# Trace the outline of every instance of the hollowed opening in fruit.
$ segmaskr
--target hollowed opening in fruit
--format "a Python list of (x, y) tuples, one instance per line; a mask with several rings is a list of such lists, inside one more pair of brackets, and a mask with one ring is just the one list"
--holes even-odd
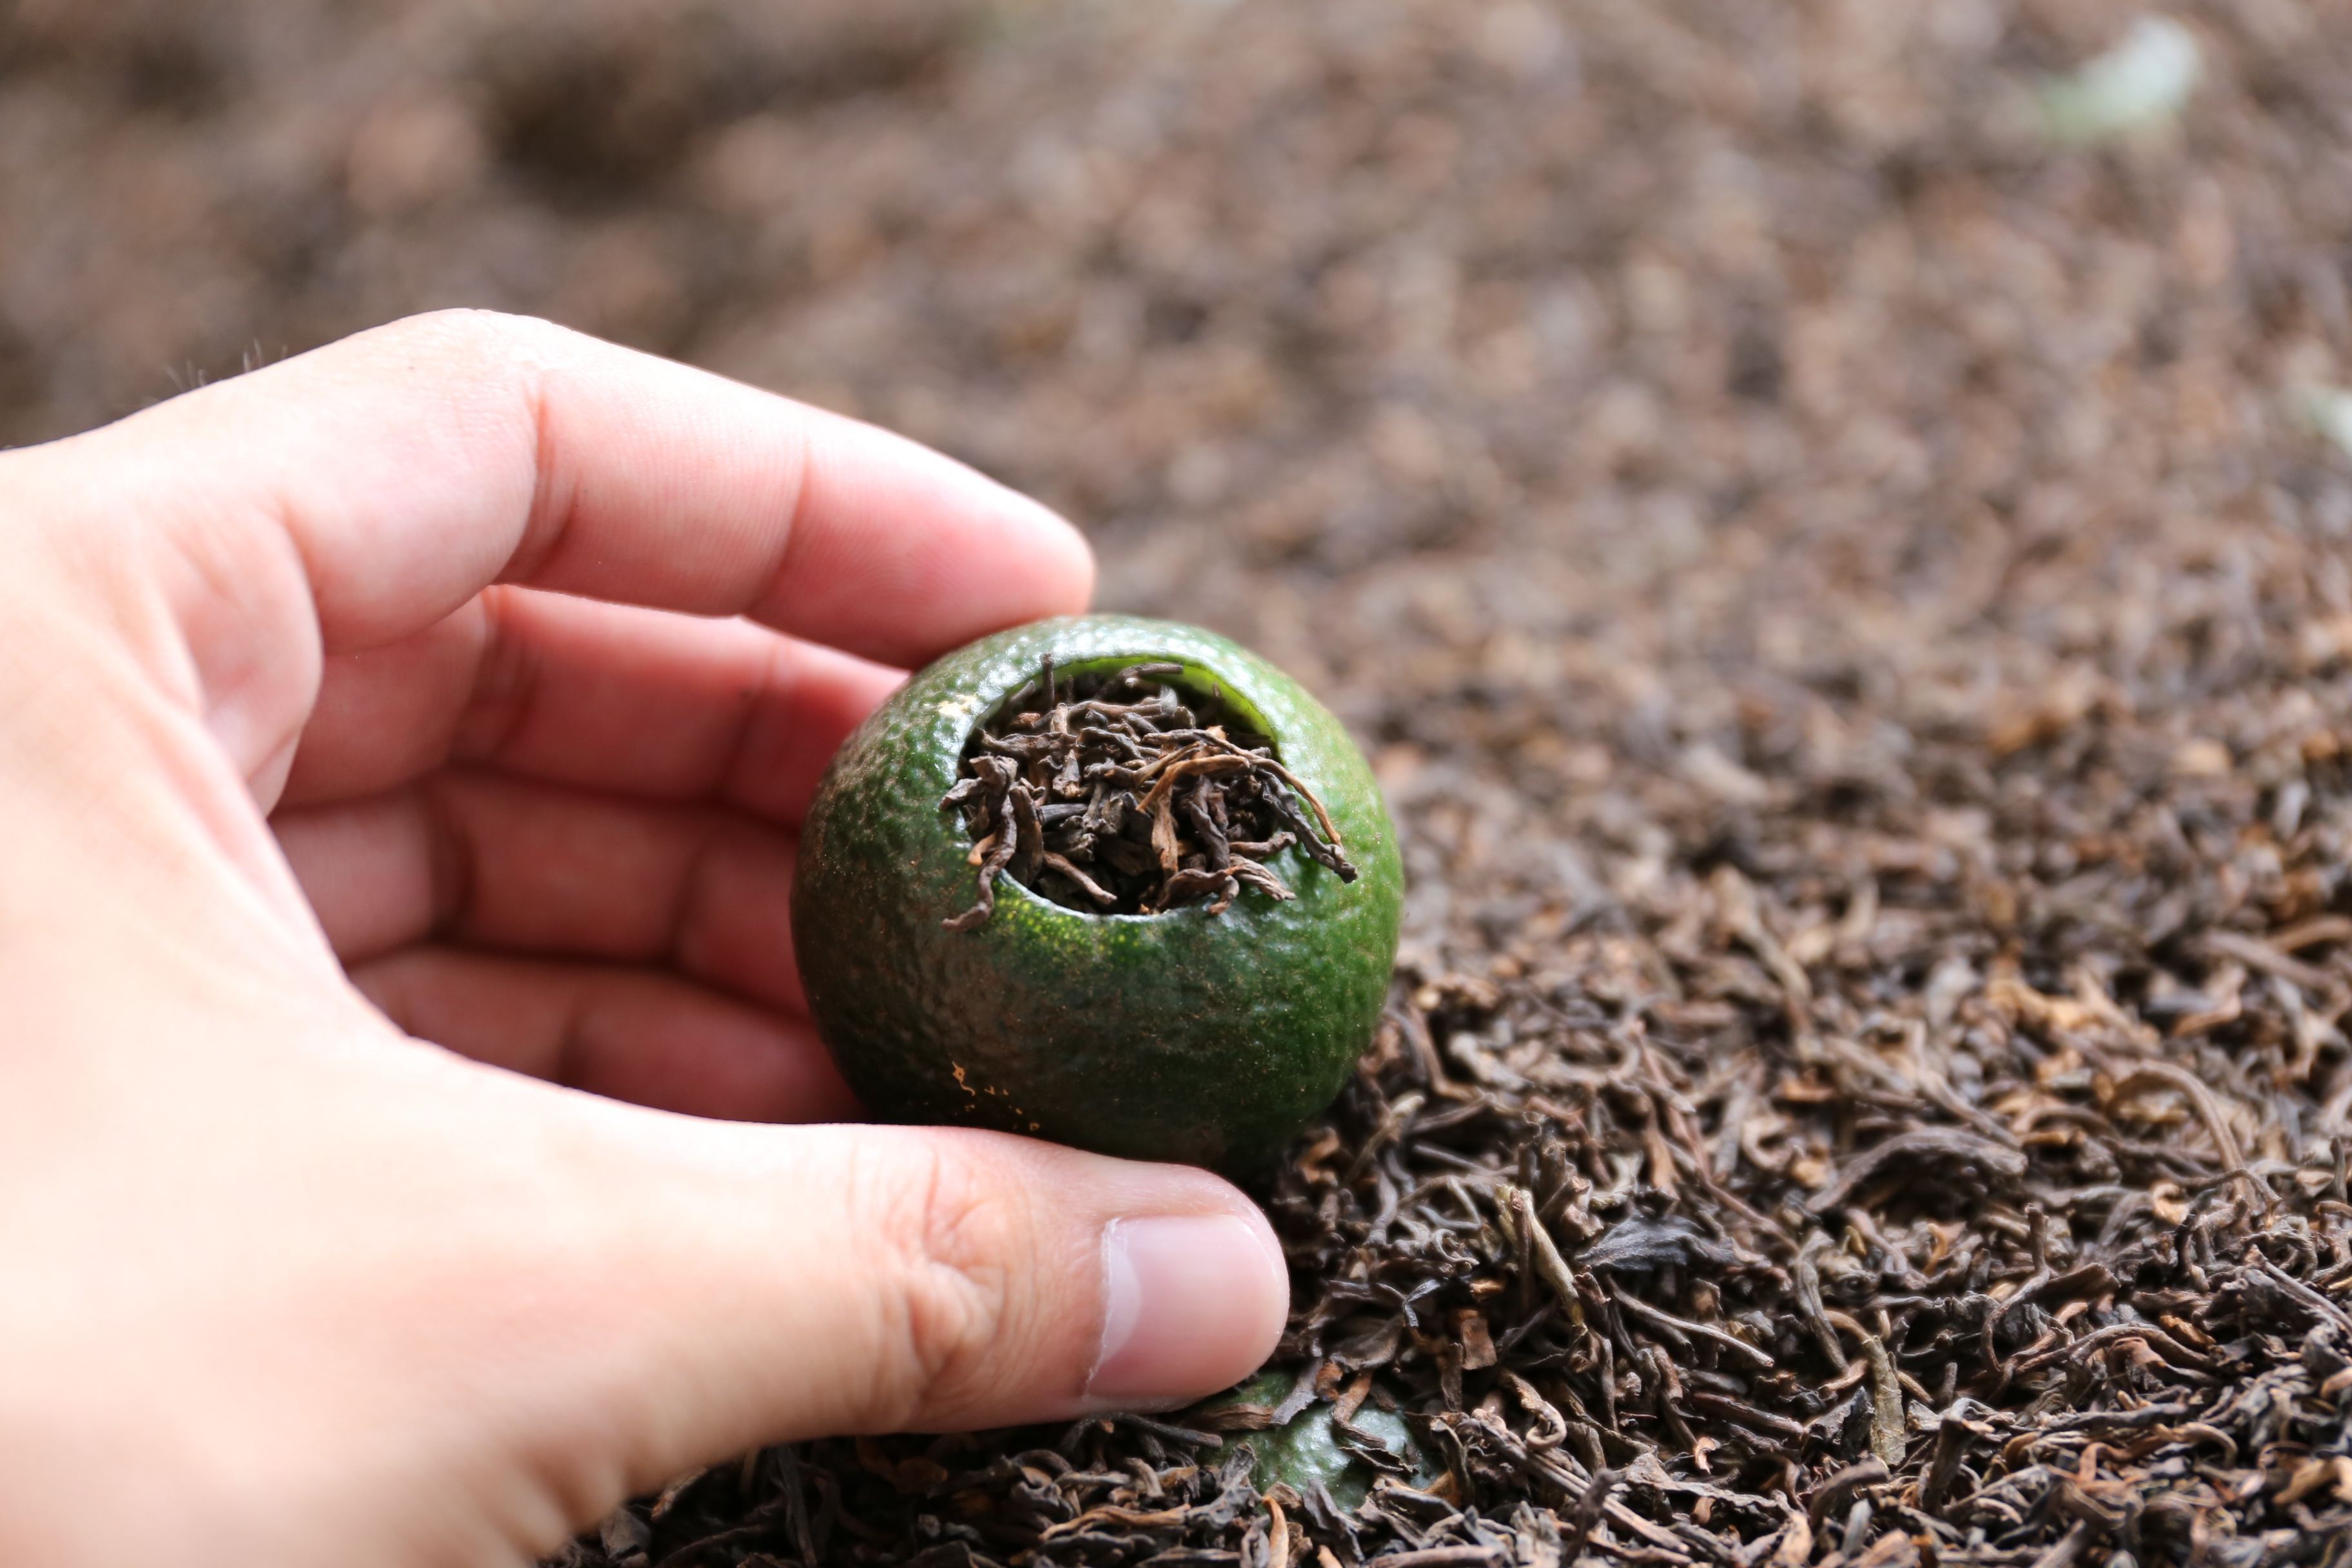
[(957, 930), (986, 922), (1003, 880), (1067, 911), (1099, 918), (1160, 918), (1192, 908), (1220, 916), (1243, 898), (1287, 900), (1290, 886), (1269, 863), (1295, 844), (1344, 876), (1353, 877), (1319, 802), (1283, 764), (1277, 739), (1260, 711), (1199, 664), (1141, 656), (1097, 658), (1045, 668), (975, 721), (961, 750), (957, 787), (940, 804), (958, 816), (971, 842), (979, 903), (948, 921)]

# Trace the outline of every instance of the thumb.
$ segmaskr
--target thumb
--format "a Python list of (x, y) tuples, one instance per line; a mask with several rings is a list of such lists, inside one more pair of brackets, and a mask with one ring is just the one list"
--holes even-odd
[(965, 1430), (1183, 1403), (1238, 1382), (1272, 1353), (1287, 1310), (1287, 1274), (1270, 1226), (1243, 1194), (1202, 1170), (1117, 1161), (1018, 1138), (971, 1131), (878, 1127), (747, 1128), (609, 1108), (635, 1147), (595, 1162), (594, 1239), (587, 1258), (600, 1277), (568, 1300), (593, 1303), (595, 1354), (573, 1364), (602, 1368), (604, 1388), (575, 1431), (605, 1446), (597, 1468), (618, 1461), (638, 1487), (757, 1444), (816, 1436), (907, 1430)]

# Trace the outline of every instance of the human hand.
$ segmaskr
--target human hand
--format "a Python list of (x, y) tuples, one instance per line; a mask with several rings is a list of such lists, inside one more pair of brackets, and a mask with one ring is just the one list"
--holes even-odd
[(999, 626), (1083, 606), (1092, 573), (1083, 542), (1053, 515), (944, 458), (866, 426), (531, 321), (460, 312), (404, 321), (0, 462), (0, 1561), (407, 1564), (525, 1562), (636, 1489), (754, 1444), (829, 1433), (982, 1426), (1181, 1401), (1234, 1382), (1271, 1351), (1287, 1295), (1278, 1248), (1245, 1198), (1204, 1172), (1120, 1163), (992, 1133), (840, 1125), (776, 1127), (854, 1113), (803, 1014), (786, 918), (795, 825), (835, 745), (909, 664)]

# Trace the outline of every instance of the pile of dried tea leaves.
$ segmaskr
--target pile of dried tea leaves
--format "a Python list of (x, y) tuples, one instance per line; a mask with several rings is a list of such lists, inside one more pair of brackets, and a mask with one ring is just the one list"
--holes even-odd
[[(1552, 1568), (1570, 1561), (1698, 1568), (2067, 1564), (2342, 1563), (2352, 1526), (2352, 1223), (2340, 1133), (2318, 1162), (2248, 1154), (2224, 1106), (2090, 979), (2056, 995), (1998, 967), (1977, 1000), (1932, 1030), (1882, 1018), (1848, 1034), (1811, 1026), (1753, 1054), (1723, 1051), (1726, 1010), (1701, 997), (1578, 994), (1451, 973), (1406, 980), (1369, 1069), (1265, 1194), (1302, 1289), (1280, 1354), (1288, 1396), (1165, 1418), (1110, 1416), (1034, 1433), (810, 1444), (704, 1473), (608, 1524), (604, 1555), (579, 1550), (576, 1563), (841, 1562), (982, 1568), (1084, 1563), (1173, 1568)], [(1255, 1465), (1252, 1436), (1327, 1405), (1370, 1489), (1349, 1507), (1320, 1478), (1275, 1478)], [(1715, 918), (1763, 973), (1801, 974), (1740, 872), (1723, 867), (1710, 883)], [(1401, 1453), (1351, 1425), (1367, 1405), (1399, 1411), (1418, 1441)], [(1576, 944), (1602, 971), (1634, 955), (1607, 936)], [(2267, 968), (2312, 980), (2285, 948), (2248, 942)], [(761, 1542), (772, 1556), (702, 1556), (725, 1542)], [(2343, 921), (2295, 940), (2352, 938)]]
[(1223, 914), (1245, 885), (1280, 901), (1293, 893), (1266, 861), (1293, 844), (1346, 881), (1356, 879), (1337, 828), (1316, 794), (1284, 767), (1268, 741), (1234, 724), (1219, 692), (1187, 698), (1167, 680), (1184, 672), (1179, 664), (1142, 664), (1058, 680), (1050, 658), (1037, 678), (976, 729), (963, 763), (967, 773), (941, 800), (941, 807), (961, 812), (974, 840), (971, 859), (978, 868), (978, 902), (942, 922), (952, 931), (971, 930), (991, 919), (1001, 872), (1062, 905), (1105, 913), (1149, 914), (1207, 900), (1210, 914)]

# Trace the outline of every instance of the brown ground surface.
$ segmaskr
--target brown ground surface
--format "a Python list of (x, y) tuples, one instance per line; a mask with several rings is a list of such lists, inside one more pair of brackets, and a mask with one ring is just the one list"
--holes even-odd
[(530, 310), (901, 426), (1066, 506), (1098, 541), (1110, 605), (1196, 618), (1254, 642), (1328, 695), (1370, 747), (1407, 832), (1414, 886), (1396, 1005), (1374, 1064), (1269, 1194), (1298, 1267), (1293, 1398), (1402, 1408), (1435, 1465), (1349, 1511), (1303, 1488), (1279, 1524), (1230, 1457), (1263, 1411), (1225, 1412), (1223, 1448), (1150, 1425), (771, 1452), (618, 1520), (576, 1562), (1067, 1563), (1255, 1568), (1414, 1552), (1413, 1565), (1628, 1563), (2342, 1562), (2352, 1552), (2346, 1009), (2351, 1001), (2352, 462), (2296, 421), (2296, 387), (2352, 378), (2352, 19), (2339, 7), (2226, 0), (2185, 6), (2208, 68), (2178, 132), (2102, 151), (2049, 147), (2021, 108), (2030, 84), (2119, 37), (2130, 8), (2089, 1), (1337, 0), (372, 3), (21, 0), (0, 15), (0, 441), (42, 438), (397, 313), (453, 301)]

